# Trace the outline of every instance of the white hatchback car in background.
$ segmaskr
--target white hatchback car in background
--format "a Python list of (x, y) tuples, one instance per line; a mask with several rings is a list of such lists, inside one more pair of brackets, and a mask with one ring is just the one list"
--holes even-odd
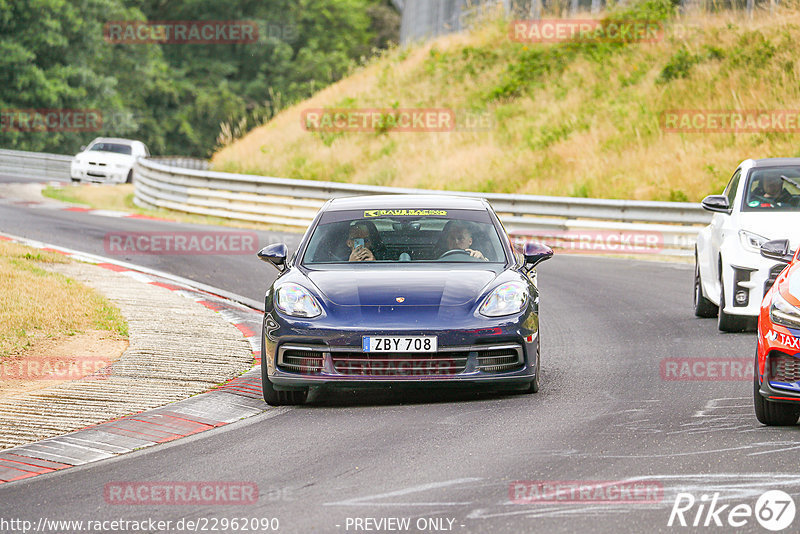
[(117, 138), (96, 138), (89, 146), (82, 149), (83, 151), (76, 155), (72, 161), (70, 173), (72, 182), (84, 180), (114, 183), (131, 183), (134, 163), (138, 157), (150, 157), (149, 149), (142, 142), (134, 140)]
[(792, 249), (796, 249), (800, 235), (800, 158), (771, 158), (773, 159), (746, 160), (739, 165), (722, 195), (710, 195), (701, 202), (704, 209), (714, 212), (711, 224), (699, 232), (695, 253), (694, 300), (695, 315), (702, 317), (718, 317), (718, 328), (723, 331), (740, 331), (754, 327), (764, 295), (786, 265), (760, 256), (760, 245), (772, 239), (789, 239)]

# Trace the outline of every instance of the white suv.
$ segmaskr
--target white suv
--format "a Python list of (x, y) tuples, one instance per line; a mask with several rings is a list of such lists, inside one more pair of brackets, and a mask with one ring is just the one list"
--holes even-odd
[(760, 246), (767, 241), (782, 238), (789, 239), (793, 249), (797, 247), (800, 234), (800, 158), (775, 158), (743, 161), (735, 171), (723, 194), (707, 196), (701, 203), (704, 208), (714, 213), (711, 224), (699, 232), (695, 253), (694, 308), (698, 317), (718, 317), (718, 328), (723, 331), (739, 331), (754, 327), (763, 297), (785, 265), (760, 256)]
[(118, 183), (131, 183), (134, 163), (138, 157), (150, 157), (149, 149), (141, 141), (117, 138), (97, 138), (87, 147), (82, 148), (83, 151), (76, 155), (72, 161), (70, 173), (72, 182), (84, 180)]

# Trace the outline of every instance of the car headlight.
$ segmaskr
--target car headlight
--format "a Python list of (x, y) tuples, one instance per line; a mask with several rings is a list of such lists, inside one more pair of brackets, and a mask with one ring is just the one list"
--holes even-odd
[(793, 328), (800, 328), (800, 308), (791, 304), (783, 298), (776, 289), (773, 296), (769, 311), (770, 320), (775, 324)]
[(321, 315), (321, 308), (314, 296), (302, 286), (291, 283), (281, 285), (276, 291), (275, 298), (275, 306), (282, 312), (290, 316), (310, 318)]
[(753, 252), (760, 253), (760, 247), (769, 240), (769, 239), (757, 234), (743, 230), (739, 230), (739, 234), (742, 245), (744, 248)]
[(495, 317), (509, 315), (517, 313), (523, 310), (527, 301), (528, 293), (528, 289), (526, 285), (516, 282), (509, 282), (501, 285), (494, 289), (485, 299), (479, 310), (480, 314), (490, 317)]
[(113, 166), (117, 169), (122, 169), (127, 168), (127, 165), (123, 164), (120, 164), (118, 163)]

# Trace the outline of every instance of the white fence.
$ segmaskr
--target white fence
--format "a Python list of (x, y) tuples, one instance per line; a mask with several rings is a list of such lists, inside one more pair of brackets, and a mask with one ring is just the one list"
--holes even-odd
[(226, 173), (187, 168), (186, 159), (139, 159), (135, 168), (135, 202), (142, 207), (158, 207), (198, 214), (305, 229), (326, 200), (335, 197), (378, 194), (444, 194), (486, 198), (492, 204), (512, 237), (520, 239), (540, 239), (574, 251), (621, 253), (655, 253), (679, 256), (691, 256), (699, 227), (710, 222), (710, 214), (702, 210), (697, 203), (662, 202), (575, 198), (504, 194), (490, 194), (383, 187)]

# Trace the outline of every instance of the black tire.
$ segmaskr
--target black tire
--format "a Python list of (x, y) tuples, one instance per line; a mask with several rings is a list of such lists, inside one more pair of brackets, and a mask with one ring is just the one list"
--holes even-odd
[(74, 183), (78, 183), (80, 182), (80, 178), (77, 178), (71, 177), (71, 182)]
[(697, 255), (695, 255), (694, 293), (693, 296), (694, 312), (697, 317), (706, 318), (712, 318), (717, 316), (719, 308), (715, 305), (703, 295), (703, 292)]
[(758, 370), (758, 361), (756, 355), (756, 362), (754, 368), (754, 407), (757, 420), (761, 423), (768, 426), (789, 426), (797, 424), (800, 413), (800, 408), (788, 404), (771, 402), (767, 400), (759, 393)]
[(264, 335), (262, 330), (261, 357), (262, 394), (266, 403), (272, 406), (301, 405), (305, 403), (308, 393), (308, 389), (298, 390), (275, 390), (267, 375), (265, 362), (266, 358)]
[(133, 179), (133, 172), (134, 171), (130, 170), (127, 176), (125, 183), (129, 184), (132, 183)]
[(741, 316), (728, 314), (723, 311), (725, 306), (725, 296), (724, 285), (721, 276), (720, 279), (720, 302), (718, 310), (718, 330), (725, 332), (740, 332), (746, 330), (750, 322), (750, 318), (747, 316)]
[(537, 337), (536, 363), (535, 376), (534, 381), (531, 381), (528, 387), (525, 391), (525, 393), (533, 394), (538, 392), (540, 388), (540, 341)]

